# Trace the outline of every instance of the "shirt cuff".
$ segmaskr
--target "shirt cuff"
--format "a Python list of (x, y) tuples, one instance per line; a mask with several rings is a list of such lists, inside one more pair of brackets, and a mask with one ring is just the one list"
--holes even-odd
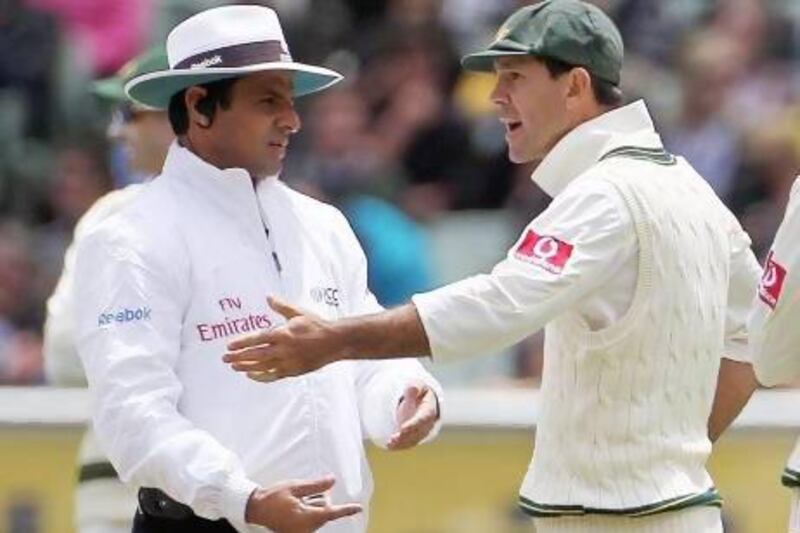
[(730, 360), (746, 363), (752, 363), (752, 358), (750, 352), (749, 345), (747, 340), (732, 340), (725, 342), (723, 356), (723, 357)]
[(460, 359), (459, 354), (447, 351), (444, 347), (436, 326), (437, 317), (447, 317), (448, 313), (447, 305), (443, 305), (441, 298), (437, 297), (436, 291), (432, 291), (414, 295), (411, 299), (416, 308), (426, 334), (431, 352), (431, 356), (432, 360), (438, 363)]
[(233, 523), (242, 526), (246, 524), (245, 518), (246, 508), (250, 496), (259, 486), (254, 482), (244, 477), (239, 477), (231, 476), (223, 487), (221, 494), (220, 506), (221, 514)]

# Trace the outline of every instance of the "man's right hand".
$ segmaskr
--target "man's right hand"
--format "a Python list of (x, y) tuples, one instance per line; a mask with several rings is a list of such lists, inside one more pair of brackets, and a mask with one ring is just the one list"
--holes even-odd
[(317, 530), (330, 521), (353, 515), (362, 511), (361, 504), (332, 505), (327, 496), (318, 502), (308, 503), (304, 498), (325, 493), (335, 484), (334, 477), (327, 477), (319, 480), (309, 481), (288, 481), (269, 488), (254, 490), (247, 503), (245, 519), (247, 523), (264, 526), (277, 533), (309, 533)]

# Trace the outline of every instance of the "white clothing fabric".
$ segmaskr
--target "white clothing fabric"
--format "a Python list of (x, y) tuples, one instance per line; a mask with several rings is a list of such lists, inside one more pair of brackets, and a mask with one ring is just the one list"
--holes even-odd
[[(93, 229), (102, 225), (108, 217), (118, 212), (131, 203), (143, 189), (144, 185), (134, 184), (122, 189), (110, 192), (95, 202), (81, 218), (75, 228), (72, 242), (65, 253), (63, 269), (55, 289), (47, 303), (47, 315), (44, 328), (43, 352), (45, 364), (45, 372), (48, 383), (64, 387), (87, 387), (86, 380), (76, 347), (74, 321), (74, 286), (75, 250), (86, 234)], [(78, 533), (109, 533), (121, 530), (130, 531), (137, 502), (135, 491), (121, 482), (110, 468), (102, 468), (104, 474), (100, 477), (79, 481), (75, 490), (75, 522)], [(82, 470), (108, 464), (108, 460), (100, 450), (90, 427), (84, 435), (79, 452), (79, 468)]]
[(777, 233), (767, 259), (759, 290), (753, 301), (749, 324), (751, 332), (751, 347), (754, 369), (759, 382), (767, 386), (772, 386), (791, 381), (800, 377), (800, 328), (797, 321), (800, 316), (800, 179), (796, 179), (792, 188), (784, 219)]
[[(763, 275), (754, 300), (749, 322), (751, 331), (754, 371), (759, 382), (767, 386), (772, 386), (796, 380), (800, 375), (800, 297), (800, 179), (796, 179), (792, 188), (785, 215), (766, 260)], [(782, 481), (784, 485), (795, 488), (800, 487), (800, 440), (798, 440), (783, 472)], [(794, 509), (791, 520), (800, 521), (798, 511)]]
[[(493, 352), (532, 334), (546, 324), (568, 319), (583, 329), (574, 340), (546, 329), (542, 420), (564, 416), (567, 433), (557, 438), (587, 443), (611, 454), (593, 462), (590, 469), (567, 448), (552, 451), (547, 459), (567, 454), (550, 475), (537, 482), (535, 467), (523, 484), (520, 502), (523, 510), (538, 516), (603, 511), (638, 514), (670, 506), (718, 504), (719, 499), (703, 466), (711, 447), (704, 430), (713, 398), (720, 356), (748, 361), (746, 320), (759, 269), (745, 232), (700, 177), (680, 157), (667, 167), (656, 163), (675, 159), (664, 151), (643, 102), (636, 102), (593, 119), (567, 134), (538, 166), (532, 177), (555, 200), (528, 227), (505, 259), (487, 275), (479, 275), (413, 298), (437, 360), (455, 359), (470, 353)], [(676, 400), (687, 412), (655, 427), (645, 416), (648, 394), (635, 393), (627, 404), (621, 394), (610, 395), (616, 400), (601, 408), (604, 416), (593, 416), (590, 407), (608, 387), (598, 381), (604, 375), (638, 391), (634, 375), (644, 363), (643, 379), (653, 376), (664, 350), (677, 361), (702, 360), (693, 386), (679, 391), (666, 380), (653, 380), (652, 400), (677, 392), (691, 395), (691, 401)], [(690, 267), (643, 281), (642, 221), (659, 231), (653, 239), (681, 237), (697, 232), (703, 257), (716, 253), (713, 276), (706, 276), (697, 258), (687, 258), (682, 266), (670, 262), (666, 268)], [(683, 316), (665, 316), (663, 325), (655, 317), (630, 311), (654, 301), (643, 290), (651, 281), (678, 279), (685, 293), (677, 305)], [(689, 336), (694, 332), (694, 312), (703, 332), (715, 332), (719, 338), (698, 339), (695, 354), (675, 355), (686, 342), (667, 339), (655, 351), (652, 337), (637, 349), (631, 345), (663, 327)], [(637, 436), (637, 429), (663, 431), (665, 447), (681, 458), (670, 479), (658, 479), (656, 473), (666, 465), (647, 464), (654, 435)], [(668, 195), (668, 203), (649, 219), (647, 207), (658, 198), (652, 187), (642, 194), (636, 193), (637, 178), (645, 186), (652, 174), (662, 186), (669, 187), (669, 173), (681, 184)], [(597, 358), (589, 351), (584, 359), (561, 359), (558, 345), (568, 341), (601, 348)], [(692, 193), (685, 203), (701, 209), (684, 221), (668, 212), (680, 193)], [(690, 239), (684, 243), (654, 241), (653, 248), (664, 247), (661, 253), (697, 251)], [(641, 469), (623, 473), (629, 490), (620, 490), (612, 481), (629, 465), (623, 457), (636, 458)], [(630, 424), (617, 440), (598, 443), (595, 439), (615, 434), (615, 427), (624, 421)], [(539, 424), (534, 457), (543, 452), (547, 425)], [(710, 308), (687, 309), (707, 296), (712, 300)], [(631, 214), (631, 205), (645, 201), (640, 217)], [(654, 286), (654, 297), (665, 299), (670, 296)], [(621, 190), (617, 178), (625, 179), (625, 190)], [(699, 286), (714, 277), (713, 286)], [(615, 345), (625, 351), (613, 354)], [(563, 365), (558, 371), (548, 367)]]
[[(643, 102), (638, 101), (583, 124), (564, 137), (537, 167), (531, 178), (554, 200), (528, 227), (542, 236), (554, 236), (574, 246), (568, 269), (559, 277), (544, 269), (533, 268), (513, 257), (517, 244), (510, 250), (507, 259), (496, 266), (490, 275), (479, 275), (413, 298), (415, 305), (431, 318), (425, 325), (437, 361), (462, 358), (468, 353), (493, 353), (542, 328), (550, 319), (566, 309), (576, 308), (593, 329), (602, 329), (618, 321), (626, 312), (632, 301), (638, 273), (636, 234), (625, 204), (612, 186), (585, 173), (606, 152), (629, 141), (647, 147), (660, 147), (661, 143)], [(726, 318), (725, 357), (739, 361), (749, 361), (746, 324), (760, 267), (751, 250), (749, 237), (742, 231), (736, 233), (731, 254), (731, 277)], [(482, 310), (465, 317), (461, 305)], [(459, 308), (459, 321), (447, 320)]]
[[(437, 383), (417, 361), (339, 362), (307, 375), (264, 385), (233, 371), (221, 360), (227, 342), (239, 335), (279, 324), (283, 319), (268, 307), (266, 299), (272, 294), (328, 318), (374, 312), (380, 308), (366, 286), (366, 259), (340, 211), (291, 190), (275, 178), (260, 180), (256, 188), (244, 169), (216, 169), (176, 143), (170, 148), (162, 175), (129, 207), (89, 235), (79, 247), (76, 274), (76, 296), (83, 303), (78, 313), (78, 347), (95, 401), (94, 420), (98, 438), (123, 480), (138, 486), (158, 487), (205, 519), (227, 518), (238, 531), (255, 532), (265, 529), (243, 524), (246, 501), (256, 486), (266, 487), (285, 480), (334, 474), (338, 482), (332, 491), (333, 502), (360, 502), (367, 508), (373, 484), (362, 444), (365, 437), (383, 445), (396, 428), (395, 411), (407, 383), (421, 379), (442, 395)], [(354, 533), (366, 531), (366, 513), (327, 524), (324, 533)]]
[(790, 517), (789, 515), (788, 533), (800, 533), (800, 488), (795, 488), (792, 492), (791, 498)]
[(639, 518), (626, 517), (602, 516), (563, 517), (556, 519), (534, 519), (536, 533), (723, 533), (719, 507), (695, 507), (688, 509)]

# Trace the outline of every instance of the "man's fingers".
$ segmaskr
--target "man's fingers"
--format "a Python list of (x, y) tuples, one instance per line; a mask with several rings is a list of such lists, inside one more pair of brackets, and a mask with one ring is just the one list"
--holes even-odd
[(415, 415), (401, 425), (400, 429), (391, 437), (386, 447), (391, 450), (399, 450), (411, 447), (419, 443), (431, 430), (436, 422), (436, 415), (435, 408), (429, 408), (421, 407), (415, 414)]
[(386, 447), (390, 450), (400, 450), (409, 448), (414, 446), (424, 439), (433, 427), (433, 422), (431, 422), (414, 426), (400, 430), (399, 432), (392, 436)]
[(277, 336), (271, 339), (272, 343), (248, 347), (234, 350), (230, 348), (223, 356), (223, 361), (229, 363), (251, 361), (262, 361), (274, 355), (279, 345), (275, 343)]
[(248, 357), (240, 356), (235, 359), (226, 360), (223, 358), (224, 361), (229, 363), (232, 369), (236, 371), (267, 371), (271, 369), (278, 369), (282, 368), (282, 359), (279, 355), (270, 353), (269, 355), (254, 354)]
[(315, 510), (320, 526), (328, 522), (356, 514), (362, 512), (364, 508), (359, 504), (344, 504), (340, 505), (334, 505), (321, 509)]
[(300, 498), (317, 494), (324, 492), (332, 488), (335, 483), (335, 478), (331, 476), (326, 476), (326, 477), (315, 480), (293, 482), (290, 491), (293, 496)]
[(276, 335), (280, 332), (280, 328), (276, 328), (271, 330), (264, 330), (248, 335), (242, 336), (228, 343), (227, 348), (229, 352), (235, 352), (243, 350), (273, 343), (276, 339)]
[(246, 374), (248, 378), (252, 379), (252, 380), (264, 383), (269, 383), (279, 379), (277, 372), (273, 371), (248, 371)]
[(416, 403), (418, 399), (422, 394), (423, 387), (413, 384), (406, 387), (401, 402), (405, 403), (407, 402)]
[(295, 307), (280, 299), (271, 296), (267, 298), (268, 304), (272, 309), (282, 315), (287, 321), (294, 317), (302, 315), (303, 313), (300, 309)]

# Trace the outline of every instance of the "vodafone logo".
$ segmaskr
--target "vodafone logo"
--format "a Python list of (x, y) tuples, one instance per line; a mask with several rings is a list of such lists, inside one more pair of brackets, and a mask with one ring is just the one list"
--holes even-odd
[(776, 284), (778, 279), (778, 275), (776, 266), (775, 264), (766, 266), (764, 274), (762, 278), (762, 286), (765, 288), (772, 288)]
[(784, 280), (786, 276), (786, 269), (774, 260), (772, 250), (767, 258), (758, 291), (759, 298), (773, 309), (776, 307), (783, 287)]
[(573, 245), (551, 236), (542, 236), (529, 229), (515, 252), (515, 257), (526, 262), (536, 265), (553, 274), (560, 274), (566, 265), (570, 257), (573, 250)]
[(558, 253), (558, 241), (552, 237), (540, 237), (533, 248), (533, 254), (540, 259), (547, 260), (555, 257)]

